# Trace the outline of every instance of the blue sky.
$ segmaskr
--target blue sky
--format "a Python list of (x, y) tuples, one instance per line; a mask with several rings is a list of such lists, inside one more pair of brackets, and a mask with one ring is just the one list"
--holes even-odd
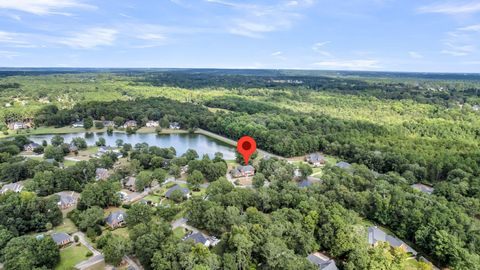
[(0, 0), (0, 67), (164, 67), (269, 68), (372, 70), (454, 72), (480, 72), (480, 1), (406, 0), (256, 0), (101, 0)]

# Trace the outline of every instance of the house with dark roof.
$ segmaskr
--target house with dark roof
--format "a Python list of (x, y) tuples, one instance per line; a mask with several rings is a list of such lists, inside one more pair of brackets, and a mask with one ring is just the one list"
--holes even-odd
[(77, 146), (73, 143), (70, 143), (68, 149), (69, 147), (69, 151), (72, 152), (77, 152), (79, 150)]
[(103, 126), (106, 127), (113, 127), (115, 126), (114, 121), (110, 121), (106, 120), (102, 122)]
[(231, 171), (231, 175), (235, 178), (252, 176), (255, 174), (255, 170), (253, 166), (252, 165), (248, 165), (246, 166), (239, 166), (235, 169)]
[(173, 192), (177, 190), (180, 190), (182, 192), (183, 196), (188, 198), (190, 193), (190, 190), (187, 188), (183, 188), (179, 185), (176, 185), (172, 187), (165, 193), (165, 197), (169, 199), (170, 199)]
[(382, 230), (375, 226), (373, 226), (368, 228), (368, 242), (369, 244), (374, 246), (379, 242), (385, 242), (389, 243), (391, 247), (395, 247), (397, 248), (399, 247), (408, 252), (414, 255), (418, 255), (416, 251), (401, 240), (393, 236), (389, 235)]
[(3, 194), (9, 191), (15, 192), (17, 193), (22, 191), (24, 187), (23, 186), (21, 183), (17, 182), (16, 183), (12, 183), (3, 185), (0, 191), (0, 194)]
[(184, 241), (192, 241), (196, 244), (201, 244), (207, 247), (211, 246), (215, 246), (219, 241), (217, 238), (208, 236), (200, 232), (195, 232), (188, 235), (183, 238)]
[(316, 183), (320, 183), (322, 180), (318, 178), (310, 176), (308, 176), (307, 179), (302, 180), (296, 183), (299, 188), (305, 188), (310, 186)]
[(431, 194), (433, 193), (434, 189), (433, 187), (424, 184), (419, 183), (411, 185), (412, 188), (419, 191), (430, 195)]
[(59, 196), (59, 199), (57, 203), (60, 208), (62, 209), (66, 209), (71, 207), (75, 205), (77, 201), (76, 197), (74, 196), (74, 192), (69, 192), (63, 191), (55, 194)]
[(107, 169), (103, 168), (97, 168), (95, 172), (95, 180), (99, 181), (100, 180), (106, 180), (110, 175), (109, 171)]
[(337, 163), (336, 162), (335, 166), (341, 168), (341, 169), (350, 170), (352, 165), (349, 163), (342, 161)]
[(72, 240), (71, 236), (65, 233), (61, 232), (57, 233), (53, 233), (51, 236), (53, 240), (57, 245), (58, 246), (62, 247), (67, 245), (72, 242)]
[(316, 167), (326, 163), (325, 157), (322, 155), (318, 153), (312, 153), (314, 154), (307, 155), (305, 158), (306, 161)]
[(318, 269), (323, 270), (338, 270), (334, 260), (331, 259), (324, 254), (319, 252), (315, 252), (315, 253), (310, 254), (307, 256), (307, 260), (318, 267)]
[(120, 210), (119, 210), (109, 214), (105, 220), (105, 222), (109, 227), (113, 229), (119, 227), (123, 226), (125, 223), (126, 214), (124, 211)]
[(31, 152), (33, 152), (36, 148), (40, 147), (40, 144), (32, 142), (33, 143), (26, 144), (24, 147), (24, 151)]

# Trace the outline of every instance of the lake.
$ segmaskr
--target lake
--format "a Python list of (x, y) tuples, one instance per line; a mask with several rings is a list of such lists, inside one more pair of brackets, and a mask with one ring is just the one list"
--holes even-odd
[[(218, 152), (223, 153), (224, 159), (229, 160), (235, 159), (235, 148), (222, 142), (207, 136), (200, 134), (166, 134), (158, 135), (154, 133), (146, 133), (128, 134), (121, 132), (115, 132), (110, 135), (105, 132), (83, 132), (79, 133), (58, 134), (63, 137), (66, 143), (70, 143), (73, 138), (78, 137), (84, 138), (89, 146), (93, 146), (97, 140), (101, 137), (105, 138), (107, 146), (116, 146), (116, 140), (121, 139), (125, 143), (129, 143), (133, 146), (138, 143), (146, 143), (150, 146), (156, 146), (164, 148), (172, 147), (176, 148), (177, 156), (180, 156), (187, 151), (185, 150), (192, 149), (196, 150), (200, 157), (207, 153), (212, 159), (217, 151)], [(47, 134), (49, 135), (33, 135), (29, 136), (29, 140), (41, 144), (44, 139), (50, 144), (51, 138), (57, 134)]]

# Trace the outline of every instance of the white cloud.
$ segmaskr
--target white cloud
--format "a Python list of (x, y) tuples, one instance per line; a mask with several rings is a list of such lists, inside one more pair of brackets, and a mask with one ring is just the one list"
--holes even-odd
[(0, 51), (0, 58), (5, 58), (10, 59), (14, 58), (18, 56), (20, 56), (20, 54), (16, 52), (8, 51)]
[(418, 59), (419, 59), (423, 58), (423, 55), (417, 52), (413, 51), (409, 51), (408, 54), (411, 58)]
[(462, 27), (447, 33), (447, 37), (444, 41), (445, 50), (444, 48), (440, 53), (456, 56), (466, 56), (471, 54), (477, 51), (477, 40), (480, 39), (480, 25), (472, 25), (468, 26)]
[(73, 34), (70, 37), (62, 38), (57, 43), (63, 44), (69, 46), (73, 48), (86, 49), (92, 49), (101, 46), (109, 46), (113, 45), (117, 37), (118, 31), (114, 29), (97, 27), (91, 28), (83, 32)]
[(282, 51), (278, 51), (273, 53), (270, 55), (277, 59), (282, 60), (286, 60), (287, 58), (285, 57), (283, 52)]
[(332, 57), (333, 55), (329, 52), (323, 49), (324, 46), (330, 43), (330, 41), (325, 41), (323, 42), (319, 42), (315, 43), (312, 47), (313, 50), (319, 54), (326, 57)]
[(463, 31), (467, 31), (480, 32), (480, 24), (475, 24), (477, 25), (472, 25), (460, 28), (457, 30)]
[(473, 13), (480, 12), (480, 2), (476, 1), (469, 2), (460, 3), (456, 2), (447, 2), (419, 7), (417, 10), (420, 13), (440, 13), (452, 15), (452, 14)]
[(297, 12), (315, 3), (313, 0), (281, 1), (274, 4), (254, 4), (236, 1), (214, 0), (204, 0), (205, 2), (222, 6), (231, 9), (235, 12), (226, 22), (221, 22), (226, 25), (225, 28), (228, 32), (232, 34), (255, 38), (261, 38), (266, 33), (285, 30), (291, 28), (294, 22), (303, 17)]
[(31, 35), (18, 33), (10, 32), (0, 31), (0, 44), (11, 47), (21, 47), (26, 48), (31, 47), (35, 47), (35, 45), (31, 44), (30, 41), (35, 38)]
[(77, 0), (0, 0), (0, 9), (15, 10), (34, 14), (39, 15), (49, 15), (53, 14), (64, 15), (70, 15), (70, 13), (64, 12), (62, 10), (69, 9), (79, 8), (82, 9), (96, 9), (96, 7), (88, 4), (83, 3)]
[(380, 68), (379, 61), (370, 59), (365, 59), (367, 60), (339, 60), (323, 61), (315, 63), (313, 65), (318, 67), (334, 69), (338, 69), (361, 70), (367, 70), (376, 69)]

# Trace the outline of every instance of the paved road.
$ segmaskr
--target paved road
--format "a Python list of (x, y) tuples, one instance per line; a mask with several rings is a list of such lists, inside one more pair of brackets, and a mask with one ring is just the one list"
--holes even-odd
[(199, 231), (198, 229), (191, 226), (187, 224), (188, 219), (182, 217), (182, 218), (176, 220), (171, 223), (172, 229), (179, 228), (177, 227), (182, 227), (191, 231), (195, 233)]
[(129, 266), (135, 267), (133, 268), (137, 270), (142, 270), (144, 269), (141, 265), (136, 263), (130, 256), (124, 256), (123, 259), (128, 262)]
[(104, 256), (101, 254), (89, 258), (90, 259), (86, 260), (81, 262), (76, 265), (75, 264), (75, 269), (86, 269), (91, 267), (96, 264), (101, 262), (104, 261)]

